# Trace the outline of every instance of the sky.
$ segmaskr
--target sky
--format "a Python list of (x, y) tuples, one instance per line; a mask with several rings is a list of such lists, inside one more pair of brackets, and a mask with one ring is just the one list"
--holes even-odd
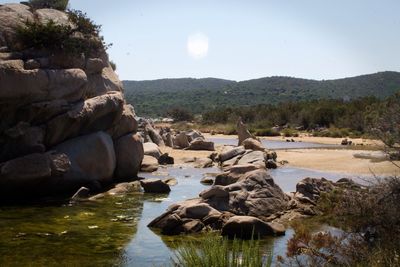
[[(102, 33), (106, 42), (114, 44), (108, 51), (111, 59), (117, 64), (117, 72), (122, 80), (150, 80), (154, 79), (192, 77), (196, 78), (211, 77), (228, 79), (237, 81), (270, 76), (287, 76), (312, 79), (333, 79), (385, 71), (400, 71), (400, 0), (394, 0), (260, 0), (135, 0), (70, 0), (70, 8), (82, 10), (97, 23), (102, 25)], [(0, 4), (8, 2), (19, 2), (10, 0), (0, 0)]]

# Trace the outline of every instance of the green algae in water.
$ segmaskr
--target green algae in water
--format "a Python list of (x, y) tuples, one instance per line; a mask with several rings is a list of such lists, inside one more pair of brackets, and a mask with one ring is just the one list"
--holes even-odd
[(92, 202), (84, 202), (71, 205), (43, 205), (15, 207), (0, 207), (0, 266), (105, 266), (120, 265), (124, 263), (123, 249), (126, 244), (136, 234), (138, 218), (142, 215), (143, 198), (141, 193), (132, 193), (122, 196), (111, 196)]

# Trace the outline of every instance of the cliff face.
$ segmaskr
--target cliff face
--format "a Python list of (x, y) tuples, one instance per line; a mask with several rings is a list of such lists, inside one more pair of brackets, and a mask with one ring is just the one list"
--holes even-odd
[(75, 27), (66, 13), (51, 9), (33, 10), (24, 4), (6, 4), (0, 6), (0, 192), (1, 198), (22, 198), (55, 195), (73, 192), (83, 185), (93, 190), (100, 190), (104, 186), (117, 180), (136, 178), (143, 156), (143, 148), (140, 138), (136, 135), (137, 125), (133, 107), (125, 103), (122, 84), (113, 70), (103, 47), (89, 53), (71, 54), (61, 50), (55, 51), (22, 47), (18, 39), (18, 29), (24, 26), (26, 22), (46, 23), (51, 20), (57, 25), (68, 25)]

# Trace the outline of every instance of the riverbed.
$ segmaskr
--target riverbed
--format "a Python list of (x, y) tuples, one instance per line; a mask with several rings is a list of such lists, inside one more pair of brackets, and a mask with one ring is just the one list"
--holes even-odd
[[(167, 207), (173, 203), (198, 196), (207, 186), (199, 183), (203, 175), (221, 172), (217, 167), (201, 169), (194, 168), (187, 165), (165, 167), (161, 168), (154, 174), (142, 173), (138, 175), (144, 178), (155, 177), (161, 178), (172, 177), (176, 178), (178, 182), (169, 194), (146, 194), (139, 192), (135, 192), (120, 196), (112, 196), (101, 199), (95, 202), (85, 202), (73, 204), (65, 203), (50, 203), (32, 206), (0, 207), (0, 266), (113, 266), (168, 266), (180, 241), (203, 237), (201, 235), (170, 237), (161, 235), (146, 227), (150, 221), (164, 212)], [(296, 183), (305, 177), (323, 177), (334, 180), (344, 177), (360, 178), (360, 176), (343, 173), (326, 172), (286, 166), (270, 171), (276, 183), (286, 192), (294, 191)], [(266, 238), (262, 243), (265, 253), (273, 253), (274, 257), (285, 254), (286, 243), (293, 233), (290, 228), (284, 237)], [(301, 144), (307, 146), (307, 142)]]

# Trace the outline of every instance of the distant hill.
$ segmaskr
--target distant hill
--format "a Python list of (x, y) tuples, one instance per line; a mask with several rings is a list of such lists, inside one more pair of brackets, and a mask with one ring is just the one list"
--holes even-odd
[(153, 80), (145, 81), (123, 81), (127, 101), (135, 106), (137, 114), (141, 116), (163, 116), (168, 109), (175, 107), (183, 107), (197, 114), (216, 107), (243, 106), (262, 104), (270, 104), (284, 102), (326, 98), (348, 100), (368, 96), (373, 96), (384, 98), (389, 96), (400, 90), (400, 72), (380, 72), (378, 73), (334, 80), (324, 80), (320, 81), (288, 77), (269, 77), (238, 82), (234, 81), (212, 78), (196, 79), (190, 78)]

